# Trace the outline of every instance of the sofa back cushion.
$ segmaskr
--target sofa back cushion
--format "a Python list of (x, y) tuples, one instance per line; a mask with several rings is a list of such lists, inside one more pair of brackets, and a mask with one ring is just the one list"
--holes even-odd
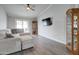
[(24, 29), (11, 29), (12, 34), (17, 34), (25, 32), (24, 31)]

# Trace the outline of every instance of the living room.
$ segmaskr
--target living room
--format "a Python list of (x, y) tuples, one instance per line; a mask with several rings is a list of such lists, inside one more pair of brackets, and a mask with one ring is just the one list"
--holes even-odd
[[(77, 4), (1, 4), (0, 7), (0, 54), (3, 55), (7, 54), (20, 55), (70, 55), (71, 53), (67, 50), (66, 45), (66, 13), (68, 9), (77, 8), (79, 7), (79, 5)], [(47, 20), (46, 22), (45, 19), (49, 19), (48, 23), (46, 24)], [(1, 34), (2, 33), (4, 34)], [(7, 36), (9, 37), (6, 37)]]

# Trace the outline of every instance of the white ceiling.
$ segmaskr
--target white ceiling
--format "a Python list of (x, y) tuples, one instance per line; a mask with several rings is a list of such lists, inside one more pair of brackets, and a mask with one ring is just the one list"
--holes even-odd
[(32, 7), (36, 10), (34, 11), (28, 11), (26, 10), (24, 5), (22, 4), (4, 4), (2, 5), (1, 5), (4, 9), (8, 15), (8, 16), (19, 17), (36, 17), (44, 10), (50, 5), (48, 4), (31, 4), (35, 7)]

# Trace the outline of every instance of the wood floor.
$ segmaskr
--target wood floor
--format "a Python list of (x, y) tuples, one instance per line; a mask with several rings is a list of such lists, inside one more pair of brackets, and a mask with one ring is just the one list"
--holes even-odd
[(9, 55), (69, 55), (68, 51), (65, 46), (65, 45), (54, 41), (43, 37), (38, 36), (40, 37), (35, 37), (34, 40), (35, 38), (34, 43), (34, 47), (32, 48), (27, 49), (20, 52), (17, 52)]

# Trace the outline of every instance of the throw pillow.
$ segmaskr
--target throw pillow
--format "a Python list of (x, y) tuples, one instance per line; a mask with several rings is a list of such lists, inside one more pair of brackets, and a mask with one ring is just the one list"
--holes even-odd
[(10, 33), (6, 33), (6, 38), (13, 38), (13, 37)]

